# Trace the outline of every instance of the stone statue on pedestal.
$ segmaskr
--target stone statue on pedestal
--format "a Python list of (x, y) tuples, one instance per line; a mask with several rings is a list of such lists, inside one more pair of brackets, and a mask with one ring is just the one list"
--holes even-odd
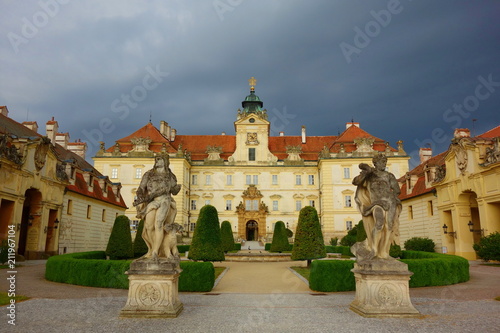
[(148, 247), (148, 252), (142, 257), (132, 262), (128, 271), (129, 279), (129, 291), (127, 303), (120, 313), (121, 317), (160, 318), (176, 318), (184, 307), (178, 296), (178, 279), (181, 273), (176, 234), (182, 231), (182, 227), (174, 222), (177, 213), (176, 204), (172, 196), (177, 194), (181, 187), (169, 167), (169, 157), (166, 153), (155, 157), (155, 163), (153, 169), (144, 174), (137, 192), (137, 197), (133, 204), (137, 207), (138, 218), (144, 219), (144, 227), (142, 236)]
[(414, 273), (409, 272), (406, 264), (389, 256), (390, 244), (399, 242), (399, 216), (402, 206), (398, 196), (401, 191), (394, 175), (386, 170), (387, 157), (382, 154), (377, 154), (373, 159), (374, 168), (362, 162), (359, 166), (362, 172), (352, 181), (357, 187), (355, 199), (362, 217), (367, 239), (352, 246), (351, 250), (356, 256), (357, 260), (352, 271), (356, 281), (356, 296), (349, 309), (365, 317), (411, 317), (418, 316), (419, 312), (412, 306), (409, 294), (409, 278)]
[(362, 162), (358, 167), (363, 171), (353, 179), (353, 184), (357, 186), (355, 199), (363, 219), (363, 223), (367, 236), (366, 242), (358, 243), (353, 247), (358, 260), (367, 260), (375, 258), (388, 258), (390, 246), (393, 242), (399, 242), (399, 217), (402, 207), (401, 202), (398, 197), (400, 193), (399, 185), (394, 175), (385, 170), (387, 162), (387, 157), (382, 154), (378, 154), (373, 159), (374, 168)]

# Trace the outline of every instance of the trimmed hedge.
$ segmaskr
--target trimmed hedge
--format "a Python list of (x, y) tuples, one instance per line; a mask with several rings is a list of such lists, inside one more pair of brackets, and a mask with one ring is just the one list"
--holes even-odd
[(142, 236), (142, 235), (144, 228), (144, 220), (141, 219), (138, 226), (135, 239), (133, 243), (133, 246), (134, 258), (138, 258), (143, 256), (144, 255), (148, 252), (148, 247)]
[(178, 250), (181, 255), (184, 255), (185, 253), (185, 252), (189, 251), (190, 247), (190, 245), (177, 245)]
[(106, 255), (115, 260), (125, 259), (129, 259), (134, 257), (134, 253), (130, 229), (130, 221), (128, 217), (124, 215), (116, 216), (108, 242), (106, 250)]
[(310, 206), (306, 206), (301, 209), (299, 215), (298, 223), (295, 236), (294, 244), (291, 256), (291, 260), (307, 260), (309, 266), (312, 259), (322, 258), (326, 257), (325, 244), (317, 212), (315, 208)]
[(458, 256), (436, 253), (417, 251), (403, 251), (401, 262), (407, 263), (409, 271), (414, 273), (410, 280), (409, 287), (441, 286), (465, 282), (470, 279), (469, 270), (469, 263), (467, 259)]
[(274, 229), (272, 242), (270, 250), (272, 252), (278, 252), (280, 253), (284, 251), (289, 251), (290, 247), (290, 246), (285, 225), (282, 221), (278, 221), (275, 223), (275, 227)]
[[(75, 253), (53, 256), (47, 260), (45, 278), (50, 281), (79, 285), (94, 287), (109, 288), (128, 289), (129, 285), (128, 277), (125, 273), (129, 268), (132, 260), (106, 260), (106, 255), (104, 251), (94, 251), (90, 252)], [(179, 279), (179, 291), (208, 291), (212, 290), (215, 280), (215, 276), (213, 264), (209, 262), (180, 262), (180, 266), (182, 270)]]
[(221, 236), (222, 248), (224, 252), (225, 253), (226, 253), (233, 250), (234, 249), (234, 245), (235, 243), (231, 225), (229, 221), (223, 221), (220, 227)]
[(431, 252), (435, 252), (435, 244), (433, 240), (426, 237), (414, 237), (405, 241), (404, 246), (405, 250), (410, 251), (420, 251)]
[(234, 250), (240, 251), (241, 249), (241, 243), (235, 243), (234, 246)]
[(350, 248), (349, 246), (335, 246), (327, 245), (329, 246), (325, 246), (326, 252), (329, 253), (341, 253), (342, 255), (354, 257), (355, 256), (351, 253)]
[(221, 233), (217, 209), (211, 205), (206, 205), (201, 208), (196, 224), (189, 253), (188, 258), (193, 260), (208, 261), (221, 261), (225, 260), (224, 252), (222, 246)]
[[(410, 288), (429, 286), (440, 286), (454, 284), (468, 281), (470, 279), (469, 272), (469, 262), (464, 258), (458, 256), (436, 253), (413, 251), (403, 251), (401, 261), (407, 264), (409, 271), (414, 273), (411, 277), (409, 283)], [(350, 271), (354, 266), (355, 261), (351, 260), (317, 260), (312, 262), (310, 276), (309, 285), (312, 290), (325, 292), (344, 291), (351, 291), (355, 290), (355, 281), (354, 274)]]
[(355, 283), (354, 274), (350, 271), (353, 269), (355, 261), (353, 260), (314, 260), (311, 265), (309, 284), (310, 290), (328, 292), (347, 291), (355, 290)]

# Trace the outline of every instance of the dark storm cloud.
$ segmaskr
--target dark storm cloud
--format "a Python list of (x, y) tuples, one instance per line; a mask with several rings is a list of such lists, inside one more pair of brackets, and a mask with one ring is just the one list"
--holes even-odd
[[(396, 145), (396, 140), (403, 139), (408, 153), (428, 143), (438, 152), (445, 150), (454, 127), (471, 127), (474, 117), (477, 134), (499, 124), (500, 87), (493, 84), (489, 96), (481, 100), (475, 111), (458, 113), (452, 108), (474, 94), (481, 78), (500, 83), (499, 57), (500, 28), (497, 17), (500, 7), (496, 1), (312, 1), (154, 1), (146, 3), (135, 1), (69, 1), (43, 0), (39, 2), (4, 1), (0, 18), (1, 37), (0, 42), (0, 103), (8, 106), (14, 119), (24, 121), (27, 114), (41, 126), (54, 115), (62, 131), (70, 132), (71, 138), (96, 142), (100, 134), (108, 146), (146, 124), (151, 115), (153, 124), (165, 119), (181, 134), (217, 134), (223, 131), (233, 134), (236, 110), (248, 92), (247, 78), (254, 75), (258, 81), (256, 89), (277, 128), (291, 135), (299, 135), (301, 125), (306, 125), (308, 135), (336, 135), (353, 118), (367, 131)], [(152, 70), (167, 74), (158, 81), (146, 78)], [(358, 50), (347, 56), (341, 47), (343, 42)], [(33, 24), (36, 32), (30, 31), (26, 24)], [(440, 129), (449, 136), (438, 135)], [(91, 153), (98, 148), (93, 143)]]

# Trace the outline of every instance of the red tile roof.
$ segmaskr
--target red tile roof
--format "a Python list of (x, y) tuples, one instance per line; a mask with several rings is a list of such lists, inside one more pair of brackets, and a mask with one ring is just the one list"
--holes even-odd
[[(160, 152), (164, 143), (165, 143), (168, 152), (172, 153), (176, 151), (176, 149), (172, 147), (169, 140), (163, 136), (160, 132), (152, 123), (149, 123), (144, 126), (133, 133), (127, 136), (116, 141), (120, 146), (120, 152), (127, 152), (133, 149), (133, 146), (131, 142), (132, 138), (148, 138), (152, 140), (149, 149), (154, 152)], [(106, 150), (108, 152), (114, 152), (114, 145)]]
[(484, 133), (477, 136), (477, 137), (486, 138), (490, 138), (499, 137), (500, 135), (500, 125)]
[(94, 178), (93, 187), (93, 191), (89, 191), (87, 183), (84, 178), (83, 174), (77, 172), (75, 177), (76, 177), (74, 185), (69, 185), (66, 187), (68, 191), (74, 192), (97, 200), (107, 202), (107, 203), (125, 208), (127, 207), (121, 195), (119, 201), (116, 200), (116, 197), (111, 186), (107, 185), (107, 197), (105, 197), (97, 179)]

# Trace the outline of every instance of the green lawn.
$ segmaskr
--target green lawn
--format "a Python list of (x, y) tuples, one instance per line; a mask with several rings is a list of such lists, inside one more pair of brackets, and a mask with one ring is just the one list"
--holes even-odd
[[(10, 304), (10, 298), (9, 298), (7, 293), (5, 292), (0, 292), (0, 306), (6, 305)], [(17, 302), (29, 299), (29, 297), (23, 296), (16, 296), (15, 298), (16, 302)]]
[(290, 268), (294, 270), (302, 276), (309, 281), (310, 273), (310, 269), (306, 267), (292, 267)]
[(215, 269), (215, 279), (217, 279), (222, 272), (227, 268), (225, 267), (214, 267)]

